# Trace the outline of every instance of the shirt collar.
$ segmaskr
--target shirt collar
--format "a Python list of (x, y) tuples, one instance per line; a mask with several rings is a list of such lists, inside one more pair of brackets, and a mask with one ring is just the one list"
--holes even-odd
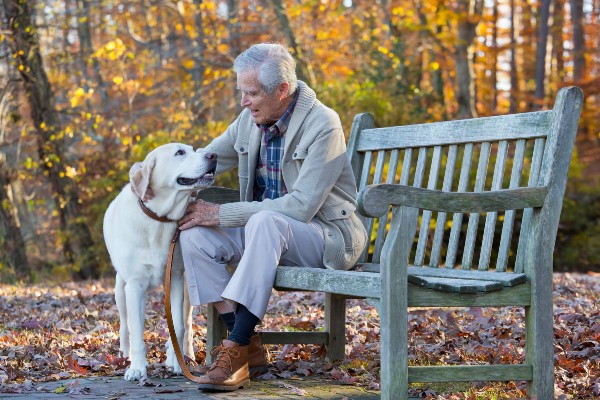
[(293, 111), (300, 93), (300, 89), (298, 88), (295, 93), (293, 100), (278, 121), (273, 124), (257, 124), (262, 131), (267, 134), (268, 139), (274, 137), (283, 136), (287, 130)]

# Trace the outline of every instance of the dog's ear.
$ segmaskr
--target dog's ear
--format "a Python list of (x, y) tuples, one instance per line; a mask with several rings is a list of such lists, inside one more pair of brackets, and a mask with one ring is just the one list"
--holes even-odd
[(150, 180), (152, 172), (156, 162), (156, 158), (152, 158), (141, 163), (137, 162), (132, 166), (129, 172), (131, 187), (134, 193), (140, 198), (145, 201), (152, 199), (154, 196), (150, 187)]

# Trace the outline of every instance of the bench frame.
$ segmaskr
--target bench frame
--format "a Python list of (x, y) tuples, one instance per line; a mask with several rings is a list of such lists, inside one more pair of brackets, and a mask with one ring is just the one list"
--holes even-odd
[[(381, 398), (386, 399), (407, 399), (408, 384), (414, 382), (481, 381), (527, 381), (527, 397), (542, 399), (554, 399), (552, 289), (552, 255), (583, 96), (580, 88), (570, 87), (559, 90), (553, 110), (428, 124), (373, 129), (373, 119), (368, 113), (355, 116), (349, 139), (348, 150), (359, 188), (358, 208), (368, 229), (372, 231), (374, 218), (379, 218), (373, 255), (365, 254), (361, 260), (362, 271), (347, 271), (279, 266), (275, 283), (275, 290), (325, 291), (325, 330), (318, 332), (261, 332), (264, 344), (326, 344), (328, 360), (344, 359), (346, 298), (365, 298), (377, 303), (381, 321)], [(516, 365), (408, 366), (408, 307), (521, 306), (525, 308), (526, 348), (525, 363)], [(396, 173), (388, 173), (387, 183), (382, 183), (386, 163), (398, 163), (399, 149), (413, 149), (421, 155), (433, 147), (432, 171), (439, 166), (433, 164), (442, 159), (439, 152), (443, 146), (450, 146), (449, 152), (455, 155), (457, 146), (466, 144), (466, 152), (475, 144), (489, 151), (489, 143), (498, 143), (498, 160), (505, 156), (508, 140), (517, 141), (516, 153), (524, 151), (524, 140), (534, 140), (538, 149), (534, 151), (532, 164), (539, 163), (537, 173), (533, 168), (525, 188), (512, 178), (508, 189), (502, 189), (502, 178), (494, 179), (490, 190), (485, 191), (478, 172), (474, 190), (470, 193), (464, 190), (467, 184), (463, 174), (457, 190), (452, 192), (445, 176), (441, 191), (435, 189), (437, 174), (424, 189), (418, 184), (408, 185), (408, 175), (401, 177), (398, 185)], [(501, 255), (495, 269), (489, 266), (489, 251), (483, 243), (478, 271), (472, 271), (469, 257), (464, 258), (461, 269), (439, 267), (438, 256), (446, 215), (454, 213), (453, 225), (467, 214), (473, 219), (480, 213), (486, 213), (485, 235), (492, 231), (498, 212), (506, 212), (500, 253), (509, 253), (505, 239), (511, 237), (515, 210), (524, 209), (515, 266), (507, 272), (508, 258)], [(422, 262), (429, 233), (428, 228), (432, 212), (436, 212), (441, 229), (436, 229), (430, 264), (409, 263), (418, 226), (421, 225), (415, 259)], [(211, 348), (225, 336), (226, 330), (213, 307), (208, 307), (207, 360)], [(239, 201), (239, 194), (213, 188), (201, 193), (201, 198), (216, 202)], [(370, 167), (374, 157), (391, 150), (391, 157), (378, 157), (374, 178)], [(455, 254), (447, 254), (446, 267), (454, 267)], [(474, 289), (457, 277), (477, 282)], [(482, 159), (477, 171), (487, 169), (487, 161)], [(475, 229), (471, 235), (472, 242), (480, 236)], [(449, 154), (446, 164), (455, 161)], [(468, 236), (464, 247), (471, 246)], [(497, 282), (486, 285), (488, 278)]]

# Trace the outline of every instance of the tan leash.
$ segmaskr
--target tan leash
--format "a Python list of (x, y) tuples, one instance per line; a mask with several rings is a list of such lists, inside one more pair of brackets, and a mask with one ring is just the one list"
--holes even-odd
[(171, 274), (174, 252), (181, 231), (177, 228), (171, 241), (165, 275), (165, 307), (167, 323), (172, 345), (177, 359), (185, 376), (190, 380), (199, 384), (200, 377), (194, 376), (189, 370), (186, 364), (177, 339), (174, 327), (171, 309), (170, 293), (171, 285)]

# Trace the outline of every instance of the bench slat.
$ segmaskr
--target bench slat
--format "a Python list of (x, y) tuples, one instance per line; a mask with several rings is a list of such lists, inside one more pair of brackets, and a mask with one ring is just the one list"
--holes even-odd
[(288, 290), (286, 289), (313, 291), (320, 291), (351, 296), (379, 298), (381, 294), (381, 279), (379, 273), (348, 271), (333, 270), (321, 268), (278, 266), (275, 282), (275, 288), (278, 290)]
[[(439, 212), (437, 216), (436, 226), (434, 234), (433, 243), (429, 265), (432, 266), (437, 267), (439, 264), (442, 251), (442, 244), (444, 235), (447, 216), (447, 212)], [(446, 192), (451, 191), (453, 181), (458, 149), (458, 145), (451, 145), (449, 148), (444, 177), (442, 187), (442, 191)]]
[[(373, 154), (370, 150), (364, 154), (364, 160), (362, 166), (363, 170), (362, 171), (361, 176), (358, 187), (362, 188), (368, 185), (370, 174)], [(370, 236), (372, 231), (373, 225), (373, 219), (367, 219), (363, 220), (367, 234)], [(366, 246), (360, 259), (364, 261), (368, 258), (369, 246)]]
[(473, 142), (496, 141), (500, 138), (507, 140), (513, 140), (545, 137), (549, 130), (552, 111), (542, 111), (535, 113), (527, 113), (515, 114), (510, 116), (490, 117), (467, 120), (450, 121), (385, 128), (367, 129), (362, 132), (357, 144), (358, 151), (373, 151), (426, 146), (431, 147), (438, 145), (463, 144)]
[[(523, 272), (524, 268), (524, 261), (525, 253), (524, 255), (525, 242), (527, 239), (528, 233), (533, 211), (532, 209), (526, 209), (523, 213), (521, 224), (521, 228), (515, 265), (515, 272)], [(530, 175), (528, 182), (528, 187), (536, 186), (539, 178), (544, 150), (545, 144), (545, 140), (541, 138), (535, 141), (534, 150), (531, 163)]]
[[(465, 246), (463, 254), (462, 267), (464, 269), (471, 269), (475, 243), (475, 239), (479, 222), (479, 214), (475, 213), (471, 213), (469, 218)], [(490, 142), (483, 142), (480, 148), (480, 155), (477, 170), (476, 180), (474, 190), (474, 192), (482, 192), (484, 188), (486, 178), (491, 146)]]
[(477, 380), (486, 381), (520, 381), (531, 380), (533, 375), (533, 367), (529, 364), (495, 365), (470, 365), (460, 366), (456, 365), (448, 366), (412, 366), (408, 368), (408, 379), (409, 383), (418, 382), (444, 382), (473, 381), (473, 377), (477, 377)]
[[(427, 246), (427, 241), (429, 234), (429, 226), (432, 212), (426, 209), (422, 214), (422, 219), (414, 263), (417, 265), (423, 265), (424, 263), (425, 250)], [(438, 176), (441, 163), (442, 151), (441, 145), (434, 148), (427, 187), (427, 189), (435, 190), (437, 185)]]
[(428, 288), (447, 292), (460, 293), (491, 292), (501, 290), (504, 286), (499, 282), (467, 279), (444, 278), (413, 275), (408, 274), (408, 282)]
[[(455, 213), (453, 217), (452, 225), (446, 257), (446, 268), (454, 268), (456, 260), (463, 217), (463, 213)], [(474, 145), (471, 142), (464, 147), (460, 177), (457, 192), (466, 192), (469, 181), (472, 162)]]
[[(373, 262), (380, 262), (380, 254), (383, 247), (385, 237), (386, 229), (388, 218), (389, 213), (385, 213), (378, 221), (378, 226), (374, 248), (373, 253)], [(387, 175), (386, 178), (386, 183), (394, 183), (399, 160), (399, 151), (400, 150), (396, 149), (391, 152)], [(410, 166), (410, 160), (409, 163)]]
[[(420, 267), (410, 266), (407, 271), (409, 275), (464, 279), (470, 279), (500, 282), (506, 287), (512, 287), (526, 282), (526, 275), (522, 273), (504, 272), (499, 272), (472, 270), (453, 269), (433, 267)], [(376, 273), (380, 272), (380, 264), (372, 263), (359, 264), (360, 271)]]
[[(496, 266), (496, 271), (505, 271), (508, 261), (515, 216), (515, 210), (509, 210), (505, 212), (502, 230)], [(526, 140), (519, 140), (516, 145), (515, 153), (513, 159), (513, 167), (509, 185), (509, 189), (513, 189), (520, 186), (524, 162), (526, 146)]]
[[(479, 270), (488, 270), (490, 259), (494, 236), (497, 217), (497, 212), (489, 212), (486, 217), (479, 261), (478, 266)], [(498, 148), (491, 187), (492, 192), (493, 191), (501, 189), (505, 170), (507, 153), (508, 151), (508, 141), (500, 141)]]

